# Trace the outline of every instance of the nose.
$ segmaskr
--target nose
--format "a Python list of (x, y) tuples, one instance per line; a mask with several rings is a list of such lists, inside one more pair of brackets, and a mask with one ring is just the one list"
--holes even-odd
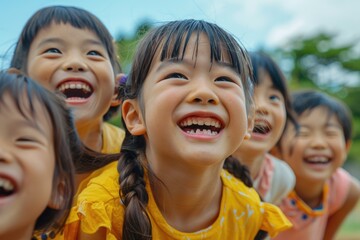
[(268, 111), (265, 100), (263, 97), (255, 97), (254, 100), (256, 109), (256, 113), (262, 115), (267, 115), (268, 113)]
[(11, 161), (11, 157), (9, 153), (6, 149), (6, 147), (0, 146), (0, 163), (4, 163), (9, 162)]
[(69, 56), (68, 57), (63, 64), (63, 70), (65, 71), (82, 72), (86, 71), (88, 68), (82, 57), (77, 54), (71, 54), (73, 55)]
[(322, 149), (326, 147), (326, 138), (321, 135), (323, 134), (317, 133), (316, 132), (312, 134), (311, 143), (311, 147), (317, 149)]
[(191, 92), (188, 96), (188, 102), (202, 104), (213, 104), (215, 105), (219, 103), (219, 99), (213, 88), (210, 85), (209, 87), (210, 84), (202, 82), (204, 84), (197, 84), (190, 87), (192, 87), (192, 91)]

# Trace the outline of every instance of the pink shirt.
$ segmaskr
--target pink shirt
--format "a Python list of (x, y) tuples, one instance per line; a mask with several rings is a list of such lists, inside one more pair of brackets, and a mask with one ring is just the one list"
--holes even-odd
[(279, 205), (284, 198), (293, 190), (295, 183), (295, 176), (292, 170), (287, 163), (267, 153), (258, 174), (254, 180), (254, 187), (262, 197), (263, 201), (269, 202), (274, 204)]
[(306, 239), (319, 240), (323, 239), (327, 223), (328, 218), (334, 213), (342, 207), (347, 197), (351, 181), (351, 176), (346, 171), (341, 168), (339, 168), (326, 183), (324, 187), (322, 204), (317, 209), (312, 209), (297, 196), (295, 191), (291, 192), (287, 198), (282, 201), (280, 207), (287, 217), (293, 224), (293, 228), (281, 233), (274, 239), (279, 240), (302, 240)]

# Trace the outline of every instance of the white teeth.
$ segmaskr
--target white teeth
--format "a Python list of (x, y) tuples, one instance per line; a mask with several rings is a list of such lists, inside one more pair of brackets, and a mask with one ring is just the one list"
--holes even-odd
[(88, 92), (92, 91), (91, 90), (90, 86), (86, 85), (88, 84), (82, 83), (72, 83), (66, 82), (62, 84), (58, 87), (59, 92), (60, 91), (63, 91), (67, 89), (82, 89)]
[(1, 187), (7, 191), (12, 191), (14, 190), (14, 186), (8, 179), (0, 178), (0, 189)]
[(214, 119), (210, 118), (188, 118), (179, 124), (183, 127), (194, 125), (204, 126), (202, 125), (208, 126), (212, 126), (218, 128), (220, 128), (221, 125), (220, 122)]
[(189, 130), (186, 132), (189, 134), (195, 134), (208, 135), (213, 136), (218, 134), (216, 133), (218, 132), (204, 129), (196, 129), (196, 131), (193, 129)]
[(325, 163), (329, 161), (329, 158), (328, 158), (324, 156), (314, 156), (316, 157), (311, 157), (307, 158), (307, 161), (310, 162), (321, 163)]

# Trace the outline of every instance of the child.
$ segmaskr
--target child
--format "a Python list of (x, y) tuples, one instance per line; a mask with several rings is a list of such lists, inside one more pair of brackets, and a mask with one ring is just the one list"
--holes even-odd
[(71, 206), (74, 189), (72, 156), (79, 156), (81, 149), (80, 141), (74, 131), (70, 115), (65, 107), (65, 103), (58, 97), (44, 89), (29, 78), (14, 74), (0, 73), (0, 115), (1, 119), (0, 130), (0, 239), (30, 239), (34, 232), (40, 232), (53, 230), (58, 231), (64, 223)]
[(129, 78), (123, 90), (122, 117), (127, 129), (117, 171), (115, 166), (97, 177), (80, 194), (77, 200), (78, 216), (81, 223), (81, 230), (78, 239), (254, 239), (261, 228), (272, 236), (291, 226), (279, 209), (271, 204), (261, 202), (255, 190), (247, 186), (222, 169), (225, 158), (237, 149), (243, 140), (249, 138), (250, 123), (252, 119), (247, 115), (251, 108), (250, 81), (250, 66), (245, 52), (234, 38), (216, 25), (198, 20), (183, 20), (170, 22), (152, 30), (143, 38), (135, 55)]
[(338, 101), (322, 93), (314, 91), (303, 91), (293, 94), (293, 107), (297, 117), (299, 128), (298, 133), (292, 124), (286, 128), (278, 147), (278, 151), (283, 159), (292, 167), (296, 177), (296, 187), (281, 204), (282, 209), (293, 223), (293, 228), (279, 235), (276, 239), (333, 239), (337, 230), (347, 215), (356, 204), (360, 196), (360, 186), (358, 181), (341, 168), (347, 156), (351, 143), (352, 122), (350, 112), (346, 106)]
[[(28, 21), (24, 27), (17, 43), (10, 67), (20, 70), (47, 88), (53, 91), (59, 91), (66, 97), (66, 102), (74, 111), (76, 127), (81, 139), (86, 146), (95, 151), (106, 153), (118, 153), (124, 136), (124, 131), (106, 122), (102, 119), (111, 106), (116, 106), (120, 104), (115, 82), (123, 75), (114, 76), (121, 70), (117, 61), (116, 50), (111, 35), (103, 24), (97, 17), (85, 10), (68, 6), (52, 6), (38, 10)], [(106, 165), (108, 162), (84, 163), (77, 167), (77, 173), (86, 173), (82, 178), (88, 175), (94, 170)], [(80, 175), (77, 175), (77, 182), (79, 182)]]
[[(109, 117), (107, 113), (110, 107), (119, 106), (118, 93), (115, 82), (123, 75), (115, 75), (121, 70), (117, 61), (116, 50), (111, 35), (103, 24), (97, 17), (85, 10), (68, 6), (52, 6), (38, 10), (28, 21), (24, 27), (17, 43), (10, 67), (17, 69), (36, 80), (48, 89), (61, 92), (66, 97), (66, 102), (74, 111), (76, 127), (82, 141), (87, 147), (98, 152), (107, 153), (118, 153), (124, 136), (124, 131), (104, 121), (104, 116)], [(75, 159), (77, 193), (81, 192), (93, 176), (92, 172), (97, 169), (101, 169), (115, 159), (108, 157), (109, 161), (86, 161), (82, 159)]]
[[(295, 177), (290, 167), (284, 162), (268, 154), (278, 141), (283, 131), (287, 118), (294, 123), (294, 118), (292, 114), (286, 80), (276, 63), (268, 56), (262, 53), (258, 53), (252, 52), (250, 56), (253, 67), (254, 77), (254, 91), (255, 113), (254, 127), (249, 141), (244, 141), (241, 146), (231, 155), (249, 168), (251, 176), (254, 180), (254, 187), (259, 193), (263, 200), (275, 204), (279, 204), (284, 197), (292, 190), (295, 184)], [(229, 157), (225, 164), (225, 168), (236, 175), (236, 170), (231, 168), (231, 160)]]

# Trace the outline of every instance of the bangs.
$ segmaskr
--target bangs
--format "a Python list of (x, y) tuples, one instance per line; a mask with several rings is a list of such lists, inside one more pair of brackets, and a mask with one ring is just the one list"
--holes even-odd
[(230, 38), (230, 36), (216, 25), (207, 23), (203, 21), (186, 20), (189, 24), (182, 22), (174, 22), (167, 25), (162, 30), (163, 34), (159, 34), (162, 36), (161, 42), (163, 43), (160, 55), (160, 60), (171, 59), (183, 60), (184, 55), (191, 37), (196, 36), (195, 46), (193, 55), (196, 59), (198, 52), (198, 47), (200, 35), (203, 34), (208, 38), (210, 46), (210, 62), (228, 62), (239, 75), (249, 71), (248, 69), (244, 69), (248, 60), (246, 56), (237, 42)]

